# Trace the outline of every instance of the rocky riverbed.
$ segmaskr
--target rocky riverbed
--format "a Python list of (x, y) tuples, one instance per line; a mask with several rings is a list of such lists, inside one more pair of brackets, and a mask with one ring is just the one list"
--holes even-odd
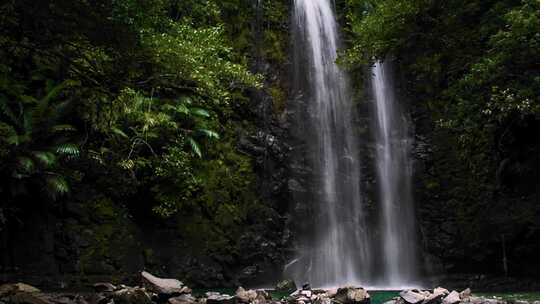
[[(144, 271), (140, 275), (140, 286), (115, 285), (110, 283), (97, 283), (93, 285), (94, 292), (74, 293), (51, 293), (43, 292), (37, 288), (23, 283), (5, 284), (0, 286), (0, 304), (143, 304), (371, 304), (371, 298), (369, 292), (363, 288), (350, 286), (332, 289), (313, 289), (307, 284), (289, 295), (279, 299), (273, 298), (265, 289), (249, 290), (239, 287), (233, 295), (216, 292), (207, 292), (198, 296), (187, 286), (177, 279), (160, 278)], [(432, 290), (404, 290), (396, 297), (383, 304), (527, 304), (540, 304), (540, 301), (533, 302), (521, 301), (508, 301), (500, 299), (491, 299), (474, 296), (469, 288), (460, 292), (452, 291), (439, 287)]]

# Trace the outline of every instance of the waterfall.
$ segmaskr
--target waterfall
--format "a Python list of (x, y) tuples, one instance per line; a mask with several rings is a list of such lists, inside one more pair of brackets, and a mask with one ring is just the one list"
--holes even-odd
[(304, 260), (303, 266), (292, 273), (297, 281), (303, 282), (308, 281), (314, 286), (333, 286), (349, 284), (361, 284), (369, 281), (371, 269), (370, 248), (360, 188), (360, 171), (358, 137), (355, 133), (353, 121), (355, 117), (347, 75), (335, 65), (339, 45), (338, 28), (330, 0), (295, 0), (294, 20), (293, 25), (296, 75), (295, 79), (297, 94), (305, 106), (305, 115), (300, 123), (304, 125), (302, 137), (309, 155), (305, 157), (312, 170), (309, 185), (312, 193), (309, 199), (315, 210), (311, 229), (313, 233), (305, 247), (302, 258), (292, 262), (293, 266)]
[(408, 120), (396, 99), (391, 68), (387, 63), (377, 62), (372, 69), (372, 89), (375, 100), (374, 111), (376, 126), (375, 131), (377, 180), (379, 188), (379, 198), (381, 211), (380, 226), (382, 234), (382, 283), (392, 286), (399, 286), (410, 285), (416, 281), (417, 259), (415, 221), (414, 209), (411, 190), (412, 165), (410, 158), (412, 140), (410, 134)]

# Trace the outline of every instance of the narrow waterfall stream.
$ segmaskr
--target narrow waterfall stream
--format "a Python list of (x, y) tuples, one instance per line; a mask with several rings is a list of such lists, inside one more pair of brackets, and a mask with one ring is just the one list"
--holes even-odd
[(376, 146), (376, 160), (377, 180), (381, 213), (380, 224), (380, 229), (382, 233), (382, 278), (381, 283), (392, 286), (406, 286), (416, 282), (417, 260), (415, 219), (411, 188), (412, 167), (410, 156), (412, 140), (408, 120), (396, 99), (391, 68), (385, 63), (377, 62), (372, 71), (372, 87), (375, 104), (374, 118), (376, 122), (375, 134)]
[(360, 284), (368, 279), (371, 265), (370, 256), (370, 244), (363, 213), (362, 200), (360, 188), (360, 168), (358, 146), (358, 136), (354, 133), (353, 120), (353, 108), (347, 76), (335, 65), (339, 43), (338, 28), (330, 0), (295, 0), (295, 6), (293, 28), (297, 70), (296, 77), (303, 95), (302, 99), (307, 104), (306, 132), (303, 136), (309, 152), (313, 174), (311, 185), (314, 193), (311, 199), (316, 210), (310, 247), (304, 258), (306, 266), (296, 272), (296, 280), (303, 282), (308, 281), (314, 286), (334, 286), (348, 284)]

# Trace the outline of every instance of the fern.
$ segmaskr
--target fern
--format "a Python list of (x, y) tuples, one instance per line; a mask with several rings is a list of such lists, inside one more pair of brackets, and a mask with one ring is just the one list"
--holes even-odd
[(46, 186), (45, 190), (53, 200), (59, 199), (57, 198), (70, 192), (70, 190), (69, 186), (67, 182), (62, 176), (56, 175), (46, 176)]
[(124, 132), (120, 129), (116, 127), (112, 127), (111, 130), (112, 133), (120, 137), (125, 138), (129, 138), (129, 136)]
[(53, 167), (56, 163), (57, 160), (55, 154), (51, 152), (37, 151), (33, 151), (32, 154), (36, 160), (37, 160), (43, 165), (47, 168)]
[(69, 158), (75, 158), (79, 157), (80, 153), (79, 147), (75, 144), (67, 143), (63, 144), (61, 144), (56, 147), (55, 151), (60, 155), (65, 156)]
[(202, 153), (199, 145), (192, 137), (188, 137), (188, 142), (191, 147), (192, 151), (200, 158), (202, 158)]
[(18, 166), (17, 168), (22, 170), (25, 173), (29, 174), (33, 172), (35, 168), (35, 166), (34, 162), (31, 158), (24, 156), (20, 156), (22, 157), (18, 157), (17, 162)]
[(195, 116), (203, 117), (207, 118), (211, 116), (210, 115), (209, 112), (204, 109), (200, 108), (191, 108), (190, 111), (191, 114)]
[(218, 133), (214, 131), (206, 129), (197, 129), (197, 132), (208, 138), (213, 139), (219, 139), (220, 137)]

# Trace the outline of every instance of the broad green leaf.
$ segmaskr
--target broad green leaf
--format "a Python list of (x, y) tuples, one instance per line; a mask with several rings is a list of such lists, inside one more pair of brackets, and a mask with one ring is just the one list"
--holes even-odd
[(210, 117), (210, 114), (205, 109), (199, 108), (191, 108), (190, 111), (193, 115), (203, 117)]
[(200, 133), (204, 136), (211, 139), (219, 139), (220, 137), (218, 133), (214, 131), (206, 129), (199, 129), (196, 131)]

